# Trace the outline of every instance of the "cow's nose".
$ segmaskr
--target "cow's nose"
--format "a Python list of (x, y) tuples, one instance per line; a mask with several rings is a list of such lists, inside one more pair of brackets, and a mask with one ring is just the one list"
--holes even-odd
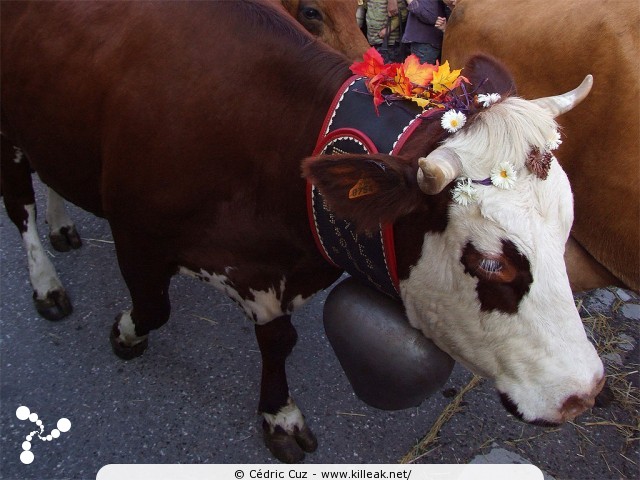
[(570, 421), (587, 410), (594, 406), (596, 396), (600, 393), (605, 383), (604, 374), (595, 384), (591, 392), (586, 395), (572, 395), (566, 399), (561, 408), (560, 413), (562, 421)]

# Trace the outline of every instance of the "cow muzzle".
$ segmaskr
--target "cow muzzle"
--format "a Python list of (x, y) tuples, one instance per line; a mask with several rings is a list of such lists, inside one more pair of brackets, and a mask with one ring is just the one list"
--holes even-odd
[(549, 427), (557, 426), (563, 423), (574, 420), (575, 418), (593, 407), (596, 401), (596, 398), (603, 389), (606, 379), (603, 374), (595, 383), (591, 391), (586, 394), (573, 394), (567, 397), (561, 404), (556, 413), (552, 414), (549, 418), (536, 418), (532, 420), (526, 419), (519, 410), (517, 405), (513, 402), (509, 395), (501, 392), (500, 397), (501, 402), (507, 411), (515, 417), (523, 422), (538, 426)]

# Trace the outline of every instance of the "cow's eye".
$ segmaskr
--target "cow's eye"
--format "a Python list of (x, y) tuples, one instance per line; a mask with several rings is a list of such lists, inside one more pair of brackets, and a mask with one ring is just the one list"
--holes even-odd
[(310, 20), (322, 20), (322, 16), (319, 10), (316, 9), (311, 7), (303, 7), (301, 10), (302, 15), (307, 19)]
[(503, 267), (502, 263), (499, 260), (490, 258), (484, 258), (479, 261), (478, 268), (483, 271), (483, 273), (490, 275), (498, 274), (502, 271)]

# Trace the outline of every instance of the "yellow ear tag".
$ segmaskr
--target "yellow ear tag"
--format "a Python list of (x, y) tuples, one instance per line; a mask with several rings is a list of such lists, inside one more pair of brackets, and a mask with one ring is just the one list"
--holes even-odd
[(349, 191), (348, 198), (353, 199), (368, 195), (373, 194), (377, 192), (377, 184), (373, 180), (369, 179), (361, 178)]

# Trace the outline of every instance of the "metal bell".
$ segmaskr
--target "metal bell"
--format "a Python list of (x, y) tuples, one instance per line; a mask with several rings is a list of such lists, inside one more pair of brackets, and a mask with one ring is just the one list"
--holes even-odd
[(418, 330), (410, 326), (401, 303), (352, 278), (348, 278), (337, 285), (330, 293), (325, 302), (323, 315), (325, 332), (343, 369), (357, 396), (366, 403), (376, 408), (387, 410), (397, 410), (417, 406), (444, 385), (452, 371), (455, 361)]

